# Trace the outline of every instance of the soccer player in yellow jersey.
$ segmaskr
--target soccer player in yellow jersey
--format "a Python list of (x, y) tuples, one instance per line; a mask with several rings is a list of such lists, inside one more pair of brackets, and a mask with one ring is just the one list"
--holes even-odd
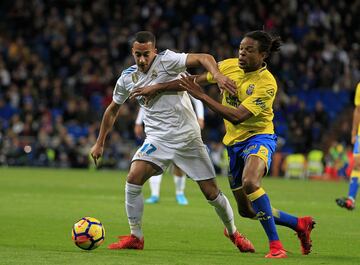
[(354, 144), (353, 154), (354, 156), (354, 167), (351, 173), (348, 195), (347, 197), (341, 198), (336, 199), (336, 203), (341, 207), (345, 208), (352, 211), (355, 207), (355, 201), (358, 190), (359, 185), (360, 171), (360, 82), (356, 86), (355, 97), (354, 102), (355, 106), (353, 114), (352, 132), (351, 139), (352, 144)]
[(315, 223), (312, 217), (308, 216), (299, 218), (278, 210), (271, 207), (270, 201), (265, 191), (261, 186), (261, 179), (268, 172), (271, 162), (271, 157), (276, 147), (276, 137), (272, 120), (274, 116), (272, 106), (277, 90), (277, 85), (274, 77), (267, 69), (265, 60), (271, 53), (280, 50), (280, 38), (275, 38), (263, 31), (254, 31), (246, 34), (240, 44), (239, 51), (239, 57), (222, 61), (219, 65), (219, 71), (236, 82), (237, 89), (236, 94), (232, 95), (226, 90), (223, 94), (222, 105), (205, 94), (197, 82), (204, 82), (215, 83), (211, 73), (196, 78), (195, 82), (189, 79), (183, 79), (180, 85), (195, 97), (201, 100), (210, 108), (221, 115), (224, 119), (226, 131), (223, 141), (227, 148), (230, 162), (229, 169), (230, 173), (229, 182), (238, 206), (239, 214), (245, 217), (252, 218), (256, 217), (261, 223), (269, 239), (270, 251), (265, 257), (270, 258), (283, 258), (288, 257), (279, 239), (275, 224), (283, 225), (291, 228), (296, 231), (301, 243), (303, 254), (309, 254), (311, 250), (311, 242), (310, 235)]
[(277, 90), (277, 85), (273, 75), (267, 70), (265, 59), (274, 51), (278, 51), (280, 47), (280, 39), (272, 37), (264, 31), (254, 31), (246, 34), (240, 44), (239, 51), (239, 57), (225, 60), (218, 64), (220, 72), (234, 81), (237, 87), (236, 91), (224, 91), (222, 103), (215, 101), (205, 93), (199, 84), (215, 83), (213, 76), (209, 72), (196, 77), (181, 78), (180, 88), (176, 81), (143, 88), (134, 92), (133, 97), (141, 95), (150, 98), (158, 93), (170, 90), (185, 89), (193, 96), (203, 101), (209, 108), (218, 113), (224, 118), (226, 132), (223, 141), (227, 147), (230, 163), (230, 172), (229, 183), (237, 203), (239, 214), (244, 217), (255, 218), (260, 221), (269, 239), (270, 251), (265, 257), (270, 258), (283, 258), (288, 257), (279, 239), (275, 224), (286, 226), (295, 230), (300, 240), (303, 254), (309, 254), (312, 246), (310, 235), (315, 223), (313, 218), (309, 216), (298, 218), (271, 207), (270, 201), (265, 191), (261, 186), (261, 179), (267, 173), (271, 163), (271, 157), (276, 147), (276, 137), (272, 120), (274, 116), (272, 106)]

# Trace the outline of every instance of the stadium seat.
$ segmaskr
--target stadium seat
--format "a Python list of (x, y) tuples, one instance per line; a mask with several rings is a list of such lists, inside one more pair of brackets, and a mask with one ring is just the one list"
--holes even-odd
[(304, 155), (299, 153), (295, 153), (293, 154), (289, 154), (285, 159), (285, 178), (294, 178), (305, 179), (306, 176), (305, 171), (306, 164), (306, 160)]

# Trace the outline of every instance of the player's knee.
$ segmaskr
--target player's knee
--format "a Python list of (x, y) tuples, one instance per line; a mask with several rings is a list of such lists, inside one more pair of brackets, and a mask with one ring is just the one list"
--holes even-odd
[(202, 192), (207, 200), (211, 201), (216, 199), (220, 192), (220, 191), (214, 180), (215, 179), (208, 179), (210, 180), (198, 181), (198, 184)]
[(216, 199), (218, 196), (220, 192), (220, 191), (217, 187), (211, 186), (206, 187), (208, 188), (202, 189), (202, 191), (205, 197), (208, 201), (212, 201)]
[(144, 183), (143, 178), (137, 174), (133, 173), (135, 172), (130, 171), (127, 176), (127, 182), (131, 184), (139, 185), (143, 185)]
[(216, 199), (218, 196), (220, 191), (219, 190), (215, 191), (217, 190), (210, 190), (212, 191), (204, 192), (203, 193), (205, 197), (208, 201), (212, 201)]
[(242, 180), (242, 185), (243, 189), (247, 195), (248, 194), (255, 192), (259, 187), (258, 183), (253, 179), (255, 178), (249, 177), (244, 177)]

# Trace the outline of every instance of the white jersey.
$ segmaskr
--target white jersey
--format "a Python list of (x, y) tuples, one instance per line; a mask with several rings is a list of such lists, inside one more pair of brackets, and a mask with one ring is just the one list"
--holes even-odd
[[(144, 116), (145, 132), (148, 139), (153, 139), (166, 141), (170, 143), (178, 143), (201, 137), (200, 128), (188, 94), (184, 91), (180, 92), (166, 92), (159, 95), (146, 104), (143, 97), (137, 97), (139, 103), (144, 110)], [(155, 57), (153, 62), (147, 73), (140, 72), (136, 64), (123, 71), (115, 86), (113, 94), (113, 101), (118, 104), (123, 104), (129, 96), (130, 92), (137, 88), (171, 81), (177, 78), (178, 74), (186, 70), (186, 62), (187, 54), (183, 53), (176, 53), (170, 50), (166, 50)]]
[[(204, 120), (204, 106), (202, 102), (202, 101), (199, 100), (190, 95), (189, 96), (192, 102), (194, 109), (196, 113), (197, 118), (200, 119)], [(145, 116), (144, 109), (140, 107), (135, 123), (137, 125), (142, 125)]]

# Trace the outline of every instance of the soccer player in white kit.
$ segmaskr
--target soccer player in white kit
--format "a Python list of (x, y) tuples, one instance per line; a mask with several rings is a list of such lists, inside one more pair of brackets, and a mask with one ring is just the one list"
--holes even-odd
[[(188, 201), (184, 193), (185, 189), (186, 179), (186, 175), (177, 165), (173, 164), (173, 168), (172, 172), (175, 186), (176, 200), (179, 205), (188, 205)], [(160, 198), (160, 190), (162, 178), (163, 174), (153, 176), (149, 179), (149, 183), (151, 194), (151, 196), (145, 200), (145, 203), (150, 204), (155, 204), (159, 202)], [(203, 103), (199, 100), (189, 95), (196, 114), (200, 129), (204, 129), (204, 108)], [(143, 139), (143, 121), (145, 113), (143, 108), (140, 108), (135, 122), (134, 132), (136, 137), (139, 139)]]
[[(119, 241), (109, 245), (108, 249), (144, 249), (144, 238), (141, 225), (144, 206), (142, 191), (143, 184), (152, 176), (163, 172), (172, 162), (179, 166), (188, 176), (197, 182), (202, 192), (208, 201), (214, 208), (224, 225), (226, 233), (241, 252), (254, 252), (254, 248), (250, 241), (240, 234), (235, 226), (233, 211), (228, 200), (218, 187), (215, 181), (215, 172), (208, 153), (201, 139), (200, 128), (198, 123), (187, 92), (169, 92), (157, 96), (148, 102), (142, 97), (136, 98), (145, 111), (144, 119), (146, 138), (143, 144), (134, 155), (127, 178), (125, 189), (125, 205), (131, 234), (126, 236), (120, 236)], [(192, 54), (178, 53), (168, 50), (158, 55), (155, 46), (155, 37), (151, 32), (141, 31), (136, 34), (132, 47), (132, 54), (136, 64), (123, 71), (114, 88), (113, 99), (105, 111), (103, 116), (97, 141), (91, 149), (91, 154), (96, 164), (98, 158), (102, 155), (104, 143), (107, 135), (114, 123), (121, 105), (129, 96), (131, 91), (137, 88), (174, 80), (180, 72), (184, 72), (188, 66), (202, 66), (212, 73), (220, 88), (227, 89), (233, 89), (234, 85), (232, 81), (222, 75), (219, 71), (215, 59), (209, 54)]]

